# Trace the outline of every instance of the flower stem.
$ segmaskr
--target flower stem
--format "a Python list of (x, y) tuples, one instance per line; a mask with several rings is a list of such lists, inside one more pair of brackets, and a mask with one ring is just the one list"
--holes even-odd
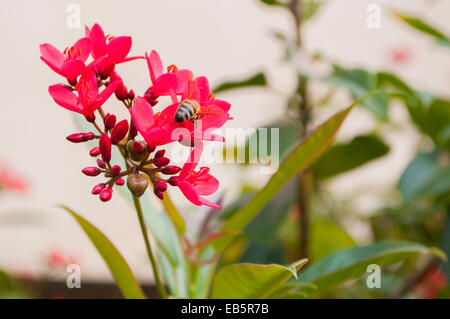
[(161, 298), (167, 299), (167, 295), (163, 284), (160, 278), (159, 271), (154, 258), (151, 246), (149, 240), (141, 206), (139, 199), (133, 194), (133, 201), (137, 212), (140, 225), (141, 229), (144, 239), (149, 259), (150, 260), (158, 292)]

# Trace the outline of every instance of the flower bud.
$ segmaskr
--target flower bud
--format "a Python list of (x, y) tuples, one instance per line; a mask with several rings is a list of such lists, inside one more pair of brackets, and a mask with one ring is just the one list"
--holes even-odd
[(102, 158), (105, 162), (109, 162), (111, 159), (111, 141), (109, 137), (106, 133), (103, 133), (100, 138), (99, 145), (99, 147)]
[(118, 165), (114, 165), (112, 168), (112, 172), (115, 176), (116, 175), (120, 174), (121, 170), (121, 167)]
[(100, 194), (101, 190), (105, 187), (105, 184), (104, 183), (100, 183), (93, 187), (92, 191), (90, 192), (94, 195), (96, 195)]
[(85, 175), (90, 176), (96, 176), (100, 174), (101, 172), (101, 170), (97, 167), (87, 167), (82, 170), (82, 171)]
[(95, 157), (99, 155), (100, 153), (100, 149), (97, 147), (93, 147), (95, 148), (91, 149), (89, 154), (91, 155), (89, 156)]
[(171, 165), (163, 167), (162, 172), (163, 174), (170, 175), (176, 174), (181, 171), (181, 168), (177, 166), (173, 165)]
[(106, 163), (101, 159), (97, 159), (97, 164), (99, 167), (104, 169), (105, 167), (106, 169)]
[(129, 98), (127, 99), (134, 100), (135, 96), (135, 94), (133, 90), (131, 89), (128, 93), (127, 97)]
[(123, 186), (125, 183), (124, 179), (122, 177), (118, 177), (120, 178), (117, 178), (116, 183), (118, 186)]
[(134, 140), (130, 140), (127, 144), (127, 149), (132, 159), (136, 161), (139, 161), (143, 159), (147, 156), (146, 147), (146, 143), (144, 142), (139, 142)]
[(158, 191), (155, 187), (154, 192), (154, 193), (159, 199), (163, 200), (164, 198), (164, 193), (160, 191)]
[(138, 134), (138, 132), (136, 128), (133, 124), (132, 122), (131, 125), (129, 135), (130, 139), (134, 139)]
[(66, 137), (67, 140), (71, 142), (76, 143), (84, 142), (90, 140), (92, 140), (95, 136), (94, 134), (90, 132), (91, 133), (78, 133), (72, 134)]
[(128, 176), (127, 181), (127, 186), (130, 191), (136, 196), (139, 197), (143, 195), (149, 184), (148, 179), (146, 175), (141, 173), (137, 173), (139, 174), (132, 174)]
[(178, 176), (173, 176), (169, 178), (168, 183), (172, 186), (177, 186), (178, 180)]
[(154, 164), (158, 167), (162, 167), (167, 165), (171, 162), (170, 161), (168, 158), (164, 157), (159, 157), (154, 159)]
[(112, 196), (112, 189), (109, 187), (107, 187), (102, 189), (99, 196), (101, 201), (106, 202), (110, 200)]
[(165, 152), (165, 150), (160, 150), (156, 152), (154, 156), (156, 158), (158, 158), (164, 156)]
[(166, 182), (162, 181), (158, 181), (155, 185), (155, 189), (159, 190), (157, 191), (163, 192), (167, 190), (167, 186)]
[(155, 151), (156, 147), (157, 146), (152, 146), (148, 145), (147, 148), (148, 152), (151, 153)]
[(85, 115), (85, 119), (89, 122), (92, 123), (94, 122), (96, 118), (94, 113), (90, 113), (92, 114)]
[(113, 114), (107, 113), (104, 120), (105, 130), (109, 131), (110, 130), (113, 128), (116, 123), (116, 116)]
[(119, 142), (125, 137), (127, 133), (129, 128), (128, 121), (126, 120), (122, 120), (113, 127), (111, 134), (111, 141), (113, 144), (117, 144)]

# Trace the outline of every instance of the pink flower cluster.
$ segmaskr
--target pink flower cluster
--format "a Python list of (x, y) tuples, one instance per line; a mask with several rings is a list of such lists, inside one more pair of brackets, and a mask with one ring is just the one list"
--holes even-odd
[[(230, 103), (215, 98), (211, 91), (206, 76), (194, 77), (193, 72), (185, 69), (180, 70), (174, 65), (170, 65), (165, 70), (158, 54), (154, 50), (142, 56), (128, 57), (132, 43), (131, 37), (125, 36), (116, 37), (105, 35), (100, 25), (96, 24), (90, 29), (86, 27), (86, 36), (61, 52), (49, 43), (40, 45), (41, 58), (51, 69), (66, 79), (66, 83), (49, 86), (49, 93), (57, 104), (69, 110), (83, 115), (88, 122), (92, 123), (96, 132), (85, 132), (72, 134), (66, 138), (75, 143), (98, 140), (98, 146), (90, 150), (90, 156), (97, 158), (96, 166), (87, 167), (82, 170), (85, 175), (92, 176), (104, 175), (106, 182), (98, 184), (92, 189), (92, 194), (98, 195), (103, 202), (111, 199), (114, 185), (121, 186), (126, 183), (131, 192), (137, 196), (141, 196), (150, 184), (156, 196), (163, 200), (168, 185), (178, 187), (188, 200), (197, 205), (205, 205), (218, 208), (221, 207), (203, 197), (214, 193), (218, 188), (219, 181), (209, 173), (209, 168), (205, 167), (197, 168), (203, 148), (203, 141), (224, 141), (224, 137), (216, 135), (212, 131), (223, 126), (231, 118), (229, 114)], [(135, 96), (134, 90), (129, 90), (116, 70), (115, 65), (134, 60), (146, 60), (151, 84), (142, 96)], [(190, 148), (190, 156), (182, 167), (170, 165), (170, 161), (162, 147), (173, 142), (178, 142)], [(130, 111), (130, 118), (119, 121), (112, 112), (105, 113), (101, 107), (113, 95)], [(113, 164), (111, 155), (112, 147), (117, 147), (126, 162), (125, 168)], [(181, 106), (186, 107), (186, 100), (188, 105), (195, 105), (190, 112), (191, 117), (182, 121), (174, 119)], [(160, 96), (170, 96), (170, 104), (157, 111)], [(102, 124), (98, 126), (96, 114), (100, 115)], [(144, 140), (137, 139), (139, 133)]]

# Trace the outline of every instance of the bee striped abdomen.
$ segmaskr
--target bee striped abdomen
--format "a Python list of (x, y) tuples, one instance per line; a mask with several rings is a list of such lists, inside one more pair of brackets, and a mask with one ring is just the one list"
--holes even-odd
[(198, 115), (200, 108), (199, 103), (193, 100), (185, 100), (181, 102), (180, 103), (175, 114), (175, 122), (184, 122), (190, 120), (196, 119)]

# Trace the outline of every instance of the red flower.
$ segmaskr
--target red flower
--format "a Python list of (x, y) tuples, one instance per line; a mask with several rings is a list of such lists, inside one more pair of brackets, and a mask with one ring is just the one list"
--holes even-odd
[(150, 78), (152, 83), (152, 87), (146, 91), (149, 99), (155, 99), (161, 96), (165, 95), (169, 95), (171, 91), (179, 94), (181, 87), (181, 82), (174, 69), (172, 72), (164, 73), (164, 70), (161, 59), (156, 51), (152, 51), (149, 56), (147, 52), (145, 55), (150, 74)]
[(43, 60), (52, 70), (68, 79), (69, 83), (75, 85), (78, 76), (85, 72), (88, 68), (93, 66), (93, 64), (88, 67), (85, 64), (91, 50), (91, 44), (89, 38), (82, 38), (75, 43), (72, 47), (65, 49), (63, 53), (50, 44), (47, 43), (40, 45), (41, 60)]
[(88, 26), (85, 29), (86, 37), (90, 40), (91, 54), (94, 59), (104, 58), (96, 68), (97, 73), (102, 75), (103, 78), (107, 78), (114, 69), (115, 64), (116, 64), (144, 57), (134, 57), (126, 58), (132, 46), (132, 41), (131, 37), (127, 36), (113, 37), (109, 35), (105, 36), (103, 29), (97, 23), (89, 30)]
[(217, 191), (219, 184), (217, 179), (209, 173), (209, 167), (202, 167), (196, 172), (195, 168), (198, 164), (202, 150), (202, 143), (197, 143), (195, 147), (191, 151), (188, 161), (184, 165), (179, 175), (175, 178), (176, 184), (182, 192), (186, 198), (194, 204), (199, 206), (204, 205), (219, 209), (222, 207), (202, 197), (203, 196), (210, 195)]
[(75, 87), (78, 94), (78, 96), (73, 93), (71, 89), (64, 85), (60, 84), (54, 85), (49, 87), (49, 93), (57, 104), (69, 110), (82, 114), (86, 116), (91, 114), (99, 108), (115, 91), (121, 82), (119, 81), (115, 81), (109, 84), (100, 94), (95, 73), (91, 70), (83, 74)]

